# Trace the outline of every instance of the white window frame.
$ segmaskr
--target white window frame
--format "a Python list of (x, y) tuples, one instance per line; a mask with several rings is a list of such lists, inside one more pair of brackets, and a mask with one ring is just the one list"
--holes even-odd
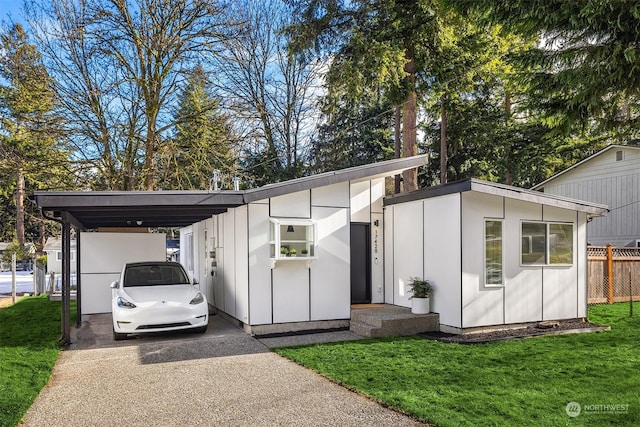
[[(317, 252), (318, 248), (317, 241), (317, 231), (316, 222), (310, 219), (280, 218), (270, 218), (269, 245), (270, 243), (270, 257), (272, 261), (272, 267), (275, 267), (277, 261), (305, 261), (309, 262), (313, 260), (317, 259)], [(307, 238), (303, 240), (291, 240), (287, 239), (283, 236), (281, 231), (283, 227), (311, 227), (311, 233), (307, 233)], [(287, 256), (281, 253), (280, 249), (285, 243), (299, 246), (297, 256)], [(304, 247), (310, 251), (307, 255), (302, 255), (300, 247)]]
[[(63, 257), (63, 251), (56, 251), (56, 260), (58, 261), (62, 261)], [(70, 261), (75, 261), (75, 250), (72, 250), (70, 253)]]
[[(483, 232), (483, 281), (484, 287), (504, 287), (504, 220), (499, 218), (485, 218), (483, 223), (484, 227)], [(500, 283), (487, 283), (487, 234), (486, 234), (488, 222), (496, 222), (500, 224), (500, 229), (501, 233), (500, 237), (501, 253), (500, 265), (501, 277)]]

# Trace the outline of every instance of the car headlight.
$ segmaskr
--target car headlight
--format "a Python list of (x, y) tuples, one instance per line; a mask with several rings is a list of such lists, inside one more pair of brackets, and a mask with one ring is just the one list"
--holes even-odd
[(204, 300), (203, 294), (199, 293), (190, 301), (190, 304), (195, 305), (202, 303)]
[(121, 308), (130, 308), (128, 309), (136, 308), (136, 305), (132, 303), (121, 297), (118, 297), (116, 303), (117, 301), (117, 306)]

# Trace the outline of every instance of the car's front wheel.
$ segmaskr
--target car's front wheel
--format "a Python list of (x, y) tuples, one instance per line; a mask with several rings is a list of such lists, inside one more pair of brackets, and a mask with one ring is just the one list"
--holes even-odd
[(113, 336), (114, 340), (118, 341), (121, 340), (126, 340), (127, 338), (127, 334), (119, 333), (114, 330), (116, 329), (113, 329)]

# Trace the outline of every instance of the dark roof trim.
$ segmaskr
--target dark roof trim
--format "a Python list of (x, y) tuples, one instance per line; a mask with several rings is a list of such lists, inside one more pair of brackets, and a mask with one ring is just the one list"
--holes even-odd
[(419, 155), (406, 158), (396, 159), (329, 172), (272, 184), (246, 191), (244, 197), (245, 202), (248, 203), (318, 187), (330, 185), (347, 181), (357, 180), (367, 178), (371, 179), (382, 176), (389, 176), (410, 169), (425, 165), (429, 155)]
[(593, 159), (594, 158), (599, 156), (610, 150), (615, 149), (629, 149), (640, 150), (640, 147), (631, 146), (627, 145), (620, 145), (612, 144), (573, 165), (554, 175), (542, 182), (532, 187), (532, 190), (539, 190), (545, 186), (548, 183), (576, 168)]
[(242, 191), (108, 191), (62, 192), (37, 191), (34, 198), (38, 206), (46, 213), (51, 213), (54, 218), (59, 218), (79, 229), (105, 227), (184, 227), (198, 222), (232, 208), (256, 201), (322, 186), (348, 181), (388, 176), (413, 168), (424, 165), (427, 159), (427, 155), (408, 157), (324, 173), (269, 185), (255, 189)]
[(385, 206), (408, 202), (421, 200), (445, 195), (472, 191), (504, 197), (583, 212), (587, 213), (593, 216), (602, 216), (607, 214), (608, 210), (606, 205), (597, 204), (574, 199), (567, 198), (501, 184), (474, 179), (455, 182), (437, 186), (424, 188), (411, 192), (385, 198), (384, 203)]
[(233, 205), (238, 206), (243, 204), (242, 192), (224, 191), (215, 192), (203, 191), (131, 191), (127, 192), (117, 191), (62, 192), (37, 191), (34, 195), (39, 206), (45, 208), (51, 206), (68, 208), (87, 207), (96, 207), (99, 200), (99, 206), (112, 207), (173, 206), (183, 205), (208, 206)]

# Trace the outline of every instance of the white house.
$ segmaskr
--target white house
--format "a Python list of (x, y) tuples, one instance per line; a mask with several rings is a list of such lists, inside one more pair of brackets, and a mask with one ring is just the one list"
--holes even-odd
[(545, 193), (584, 200), (609, 206), (610, 213), (605, 217), (596, 218), (588, 225), (588, 244), (603, 246), (609, 243), (615, 246), (640, 246), (640, 147), (623, 145), (611, 145), (532, 188)]
[(475, 180), (464, 181), (385, 198), (385, 180), (405, 170), (423, 165), (427, 156), (414, 156), (325, 173), (243, 191), (215, 190), (135, 192), (37, 192), (34, 198), (43, 211), (63, 222), (63, 242), (70, 238), (70, 227), (80, 230), (80, 269), (82, 296), (79, 307), (84, 314), (109, 311), (110, 292), (108, 284), (126, 261), (166, 258), (165, 237), (139, 237), (125, 233), (98, 233), (87, 231), (107, 227), (180, 227), (180, 259), (213, 305), (242, 324), (247, 331), (258, 334), (345, 327), (350, 325), (352, 303), (372, 303), (410, 306), (406, 284), (415, 275), (432, 281), (435, 289), (431, 309), (439, 315), (441, 330), (463, 332), (470, 329), (586, 316), (586, 264), (587, 224), (591, 218), (607, 213), (606, 206)]
[(268, 186), (245, 192), (245, 204), (181, 230), (181, 261), (197, 277), (211, 302), (220, 310), (241, 322), (248, 331), (256, 334), (345, 326), (349, 324), (351, 304), (364, 302), (383, 303), (410, 307), (409, 295), (405, 286), (410, 277), (417, 276), (431, 280), (436, 288), (431, 309), (439, 314), (442, 330), (459, 332), (478, 327), (586, 317), (586, 230), (589, 217), (606, 214), (606, 207), (475, 180), (429, 188), (385, 199), (385, 177), (397, 171), (373, 174), (360, 167)]
[(431, 280), (434, 290), (430, 308), (439, 314), (440, 330), (448, 332), (463, 332), (474, 328), (586, 317), (587, 296), (586, 267), (587, 224), (591, 217), (605, 214), (607, 207), (503, 185), (476, 180), (469, 180), (419, 190), (385, 199), (385, 301), (391, 304), (410, 307), (409, 295), (405, 286), (411, 276)]
[(410, 167), (416, 167), (424, 162), (424, 155), (409, 159), (401, 159), (337, 171), (265, 186), (244, 192), (244, 204), (181, 230), (180, 257), (185, 267), (197, 277), (210, 302), (227, 314), (239, 320), (251, 333), (267, 333), (305, 329), (343, 327), (349, 325), (351, 304), (358, 302), (384, 302), (383, 213), (383, 198), (385, 194), (385, 179)]

